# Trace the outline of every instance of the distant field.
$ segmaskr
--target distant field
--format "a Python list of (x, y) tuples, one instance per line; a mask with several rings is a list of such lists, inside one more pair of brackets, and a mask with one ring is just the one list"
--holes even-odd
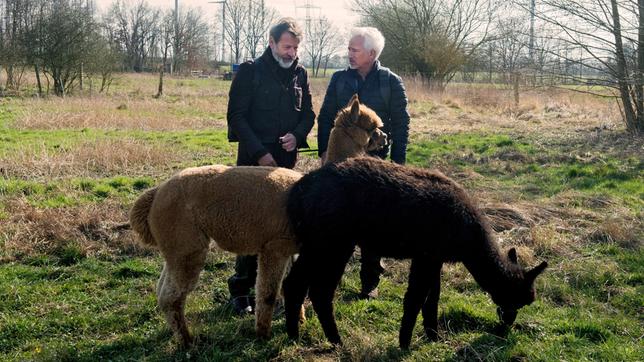
[[(335, 349), (328, 344), (310, 306), (300, 342), (287, 340), (283, 316), (276, 317), (272, 340), (255, 340), (252, 317), (235, 317), (227, 307), (227, 279), (233, 271), (234, 255), (213, 249), (196, 291), (188, 298), (188, 318), (198, 339), (194, 348), (180, 350), (156, 307), (154, 287), (163, 263), (156, 250), (141, 247), (132, 233), (121, 228), (133, 202), (143, 191), (185, 167), (218, 163), (233, 165), (237, 148), (226, 140), (225, 117), (229, 82), (216, 79), (166, 78), (164, 98), (155, 99), (157, 75), (119, 74), (108, 93), (60, 98), (0, 97), (0, 360), (76, 361), (279, 360), (559, 361), (566, 360), (641, 361), (644, 354), (644, 254), (644, 140), (625, 134), (615, 101), (560, 89), (521, 89), (521, 103), (515, 107), (512, 90), (497, 86), (454, 84), (441, 94), (429, 92), (419, 80), (406, 79), (412, 117), (408, 164), (439, 169), (465, 186), (489, 216), (503, 247), (516, 246), (521, 260), (529, 266), (548, 259), (550, 266), (537, 282), (538, 302), (521, 310), (515, 326), (505, 335), (495, 335), (497, 319), (493, 303), (461, 265), (445, 265), (439, 312), (439, 342), (427, 342), (419, 320), (409, 352), (399, 351), (397, 341), (409, 263), (386, 259), (387, 266), (377, 301), (359, 301), (359, 256), (352, 259), (336, 297), (336, 315), (345, 346)], [(329, 77), (311, 80), (315, 110), (319, 110)], [(297, 168), (304, 172), (319, 166), (315, 154), (303, 154)], [(315, 148), (315, 128), (308, 142)]]

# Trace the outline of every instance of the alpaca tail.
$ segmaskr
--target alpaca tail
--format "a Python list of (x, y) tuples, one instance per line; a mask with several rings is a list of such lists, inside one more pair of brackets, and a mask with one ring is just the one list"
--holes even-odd
[(150, 209), (158, 188), (156, 187), (148, 190), (138, 198), (130, 212), (130, 224), (133, 230), (139, 234), (141, 241), (145, 244), (153, 246), (157, 244), (153, 236), (150, 231), (148, 220), (148, 216)]

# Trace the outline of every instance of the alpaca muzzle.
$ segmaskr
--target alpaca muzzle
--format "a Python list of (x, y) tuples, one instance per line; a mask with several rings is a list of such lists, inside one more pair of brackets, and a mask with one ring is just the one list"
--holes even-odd
[(367, 147), (367, 151), (376, 151), (381, 149), (386, 146), (390, 143), (387, 136), (384, 132), (377, 128), (371, 133)]
[(499, 318), (502, 323), (507, 326), (511, 326), (513, 324), (516, 319), (518, 312), (516, 309), (504, 309), (498, 306), (496, 311)]

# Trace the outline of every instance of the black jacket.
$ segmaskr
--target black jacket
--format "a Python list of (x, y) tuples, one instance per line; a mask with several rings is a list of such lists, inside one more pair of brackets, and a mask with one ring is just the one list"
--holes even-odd
[(227, 115), (229, 129), (228, 140), (243, 143), (249, 154), (256, 160), (268, 153), (264, 145), (278, 143), (280, 137), (290, 132), (296, 137), (298, 148), (308, 147), (306, 138), (314, 123), (315, 115), (312, 109), (310, 88), (306, 69), (295, 61), (290, 68), (284, 69), (279, 66), (273, 57), (269, 47), (258, 60), (242, 63), (230, 87)]
[[(389, 75), (390, 98), (388, 107), (381, 94), (380, 79), (378, 73), (381, 67), (377, 60), (364, 82), (356, 70), (348, 69), (334, 73), (329, 84), (318, 118), (318, 146), (320, 155), (327, 150), (330, 132), (333, 126), (333, 122), (338, 111), (346, 106), (353, 95), (357, 93), (361, 102), (374, 110), (382, 120), (384, 125), (383, 130), (392, 142), (390, 158), (395, 162), (401, 164), (405, 163), (408, 139), (410, 118), (407, 108), (407, 98), (401, 78), (391, 71)], [(387, 148), (379, 152), (374, 153), (378, 156), (385, 158), (389, 150)], [(338, 87), (337, 82), (346, 82), (340, 88), (342, 94), (337, 94)]]

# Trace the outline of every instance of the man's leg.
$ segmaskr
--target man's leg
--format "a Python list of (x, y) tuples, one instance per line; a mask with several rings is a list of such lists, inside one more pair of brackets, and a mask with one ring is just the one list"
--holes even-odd
[(378, 297), (378, 287), (380, 276), (384, 271), (380, 256), (371, 254), (361, 248), (361, 268), (360, 272), (361, 286), (360, 298), (365, 299), (370, 299)]
[(254, 297), (250, 295), (255, 283), (257, 272), (257, 256), (253, 255), (240, 255), (236, 257), (235, 268), (235, 274), (228, 279), (228, 285), (231, 297), (231, 305), (234, 311), (239, 314), (250, 314), (254, 313)]
[[(249, 255), (240, 255), (236, 257), (235, 268), (235, 272), (228, 280), (228, 284), (230, 295), (230, 304), (232, 308), (236, 313), (241, 315), (254, 313), (254, 302), (253, 298), (250, 294), (251, 289), (255, 286), (257, 267), (257, 256)], [(237, 166), (256, 166), (257, 164), (250, 156), (243, 144), (239, 143), (238, 145)]]

